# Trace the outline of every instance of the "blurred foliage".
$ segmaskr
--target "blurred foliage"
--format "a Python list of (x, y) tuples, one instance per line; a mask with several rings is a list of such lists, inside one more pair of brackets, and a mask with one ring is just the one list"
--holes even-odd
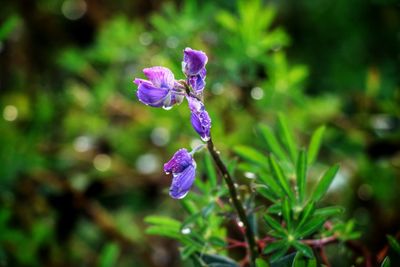
[[(190, 114), (184, 109), (161, 110), (145, 108), (136, 99), (133, 77), (142, 77), (141, 69), (150, 65), (164, 65), (179, 73), (182, 50), (188, 46), (205, 51), (209, 56), (206, 96), (207, 108), (212, 118), (215, 142), (226, 159), (234, 157), (233, 147), (258, 147), (262, 152), (273, 148), (263, 140), (266, 131), (275, 132), (281, 128), (278, 112), (282, 112), (295, 132), (298, 147), (305, 147), (318, 125), (326, 125), (324, 139), (320, 148), (320, 160), (314, 163), (315, 173), (323, 172), (325, 164), (340, 162), (341, 167), (323, 203), (345, 206), (343, 220), (355, 218), (340, 227), (343, 233), (362, 232), (362, 242), (376, 255), (389, 243), (394, 244), (399, 237), (400, 214), (398, 210), (400, 182), (400, 104), (398, 46), (399, 13), (395, 0), (351, 1), (226, 1), (95, 1), (73, 0), (57, 1), (41, 0), (37, 1), (10, 1), (0, 9), (0, 134), (0, 266), (180, 266), (177, 242), (144, 234), (148, 224), (142, 218), (151, 214), (175, 218), (170, 227), (192, 222), (182, 221), (181, 204), (187, 212), (198, 213), (213, 226), (201, 225), (198, 230), (209, 235), (206, 241), (215, 246), (222, 245), (227, 234), (222, 218), (209, 211), (216, 207), (211, 199), (206, 200), (193, 193), (181, 203), (171, 200), (166, 193), (170, 180), (162, 174), (161, 166), (177, 148), (195, 146), (194, 132), (186, 125)], [(195, 191), (213, 190), (216, 179), (209, 157), (200, 164)], [(334, 266), (347, 266), (350, 256), (342, 257), (342, 250), (328, 249), (326, 253)], [(400, 261), (393, 244), (389, 250), (391, 266), (398, 266)], [(192, 244), (180, 254), (190, 255), (199, 243), (184, 239)], [(238, 170), (244, 174), (249, 163), (239, 161)], [(303, 257), (293, 254), (290, 259), (301, 262)], [(269, 125), (263, 132), (257, 126)], [(193, 200), (197, 210), (191, 210)]]

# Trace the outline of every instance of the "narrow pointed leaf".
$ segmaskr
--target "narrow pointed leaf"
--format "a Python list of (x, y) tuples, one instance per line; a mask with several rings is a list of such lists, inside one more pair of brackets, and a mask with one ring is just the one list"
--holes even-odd
[(268, 161), (266, 156), (264, 155), (260, 152), (252, 148), (245, 146), (236, 146), (233, 151), (241, 157), (249, 161), (258, 165), (259, 166), (264, 167), (266, 166)]
[(291, 207), (289, 202), (287, 198), (284, 198), (283, 202), (282, 203), (282, 213), (288, 229), (291, 229), (292, 225), (291, 211)]
[(290, 245), (286, 242), (283, 248), (281, 249), (280, 249), (271, 256), (271, 262), (273, 263), (279, 260), (286, 254), (290, 247)]
[(263, 260), (264, 259), (257, 258), (256, 261), (256, 267), (268, 267), (270, 266), (267, 261)]
[(382, 262), (381, 265), (381, 267), (391, 267), (391, 262), (389, 256), (386, 256)]
[(294, 195), (290, 188), (288, 180), (284, 175), (284, 174), (278, 163), (275, 160), (273, 155), (271, 155), (268, 159), (268, 160), (272, 173), (277, 180), (279, 184), (283, 190), (290, 199), (292, 201), (294, 201)]
[(212, 189), (215, 188), (216, 188), (217, 182), (217, 176), (216, 171), (214, 166), (210, 155), (208, 154), (210, 153), (205, 153), (205, 157), (204, 161), (206, 172), (208, 179), (209, 182)]
[(279, 234), (283, 236), (286, 236), (286, 231), (279, 222), (278, 222), (270, 216), (266, 214), (263, 217), (268, 226), (272, 228), (274, 230)]
[(298, 156), (296, 170), (297, 184), (299, 195), (300, 204), (301, 203), (303, 203), (305, 194), (306, 186), (307, 165), (307, 154), (305, 150), (301, 150)]
[(297, 241), (293, 243), (293, 246), (300, 252), (305, 256), (309, 258), (313, 258), (314, 255), (312, 249), (307, 245), (303, 243)]
[(161, 216), (149, 216), (145, 218), (145, 222), (151, 224), (163, 226), (169, 228), (175, 229), (179, 229), (181, 225), (181, 222), (176, 220), (169, 217)]
[(399, 254), (400, 254), (400, 245), (398, 241), (392, 236), (391, 235), (387, 235), (387, 238), (390, 245), (393, 250)]
[(309, 164), (311, 164), (315, 161), (318, 154), (323, 136), (324, 133), (326, 128), (325, 126), (320, 126), (313, 134), (311, 138), (311, 139), (308, 151), (308, 158)]
[(317, 262), (315, 258), (315, 257), (310, 258), (305, 257), (303, 253), (298, 252), (296, 255), (292, 264), (292, 267), (317, 267)]
[(296, 146), (292, 132), (288, 125), (286, 117), (281, 113), (278, 116), (278, 120), (280, 132), (282, 136), (282, 140), (286, 147), (291, 157), (293, 163), (294, 162), (296, 161), (297, 152), (296, 154)]
[(262, 187), (257, 187), (256, 190), (260, 195), (269, 200), (272, 202), (274, 202), (278, 201), (278, 196), (275, 194), (268, 188), (264, 186)]
[(262, 125), (259, 126), (260, 132), (268, 147), (280, 160), (284, 160), (286, 159), (286, 155), (284, 151), (279, 143), (271, 129), (268, 126)]
[(330, 217), (339, 215), (343, 213), (344, 212), (344, 208), (339, 206), (334, 206), (330, 207), (322, 208), (315, 210), (314, 214), (317, 216), (326, 217)]
[(270, 243), (266, 244), (266, 245), (263, 251), (264, 254), (268, 254), (280, 249), (284, 248), (286, 245), (287, 240), (280, 240)]
[(320, 200), (326, 193), (329, 187), (337, 173), (339, 169), (339, 165), (337, 164), (327, 170), (323, 176), (318, 183), (311, 196), (311, 199), (316, 202)]
[(259, 176), (261, 181), (265, 184), (277, 195), (281, 197), (283, 197), (286, 195), (280, 186), (273, 177), (262, 172), (261, 172)]
[(309, 202), (305, 207), (302, 212), (300, 219), (300, 221), (297, 227), (298, 228), (302, 227), (313, 214), (315, 209), (315, 205), (314, 202)]
[(314, 233), (322, 227), (326, 220), (326, 218), (320, 217), (313, 217), (305, 223), (304, 224), (303, 226), (297, 228), (295, 233), (297, 238), (304, 238)]

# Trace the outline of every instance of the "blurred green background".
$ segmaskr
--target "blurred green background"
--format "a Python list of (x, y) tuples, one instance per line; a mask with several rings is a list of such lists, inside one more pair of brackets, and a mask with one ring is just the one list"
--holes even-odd
[(163, 174), (162, 166), (178, 148), (195, 146), (199, 141), (189, 124), (189, 111), (183, 107), (176, 107), (169, 111), (149, 108), (138, 102), (135, 95), (136, 88), (132, 81), (135, 77), (144, 77), (141, 71), (145, 66), (162, 65), (171, 68), (177, 78), (183, 78), (180, 69), (183, 48), (187, 47), (205, 51), (209, 57), (205, 103), (213, 121), (214, 141), (224, 154), (234, 157), (232, 146), (243, 144), (257, 146), (255, 126), (262, 122), (274, 127), (277, 112), (283, 112), (289, 119), (298, 139), (307, 144), (312, 131), (322, 124), (328, 125), (322, 149), (321, 163), (341, 162), (341, 170), (325, 201), (346, 206), (345, 219), (354, 218), (357, 229), (362, 232), (362, 241), (375, 254), (386, 244), (386, 234), (396, 235), (400, 229), (400, 80), (400, 8), (396, 0), (235, 1), (227, 0), (147, 1), (44, 0), (32, 1), (17, 0), (3, 2), (0, 14), (0, 266), (181, 266), (177, 244), (173, 241), (144, 234), (145, 224), (142, 219), (149, 214), (164, 214), (182, 218), (181, 206), (167, 195), (170, 178)]

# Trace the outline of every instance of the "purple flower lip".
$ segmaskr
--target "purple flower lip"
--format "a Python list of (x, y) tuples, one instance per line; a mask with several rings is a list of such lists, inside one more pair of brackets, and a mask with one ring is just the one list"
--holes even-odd
[(183, 100), (184, 93), (181, 88), (178, 87), (173, 74), (168, 68), (156, 66), (156, 67), (147, 68), (143, 70), (144, 73), (148, 80), (136, 78), (133, 82), (138, 85), (137, 96), (140, 101), (145, 104), (154, 107), (162, 107), (167, 109), (171, 108), (174, 104), (180, 104)]
[(193, 184), (195, 178), (195, 174), (196, 164), (191, 154), (185, 149), (179, 149), (173, 156), (164, 166), (164, 170), (167, 175), (172, 172), (173, 178), (169, 192), (170, 196), (175, 199), (182, 199), (187, 195), (191, 188)]
[(189, 107), (191, 111), (191, 122), (194, 129), (200, 136), (201, 139), (206, 142), (210, 139), (211, 120), (208, 113), (205, 109), (204, 105), (201, 101), (194, 97), (188, 95), (187, 99), (189, 103)]

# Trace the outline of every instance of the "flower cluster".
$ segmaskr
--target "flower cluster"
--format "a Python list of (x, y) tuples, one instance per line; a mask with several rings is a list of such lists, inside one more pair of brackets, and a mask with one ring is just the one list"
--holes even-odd
[[(167, 68), (158, 66), (147, 68), (143, 71), (148, 80), (136, 78), (133, 82), (138, 85), (137, 96), (139, 100), (146, 105), (159, 108), (170, 109), (175, 105), (181, 104), (186, 97), (191, 114), (191, 123), (194, 129), (199, 135), (203, 141), (208, 141), (210, 137), (211, 120), (202, 100), (205, 86), (206, 70), (205, 66), (208, 60), (207, 55), (201, 51), (185, 48), (182, 64), (182, 71), (187, 78), (184, 80), (176, 80), (172, 71)], [(172, 183), (170, 189), (170, 196), (176, 199), (180, 199), (186, 196), (194, 182), (196, 165), (192, 155), (194, 152), (189, 152), (185, 149), (179, 149), (174, 155), (169, 162), (164, 165), (164, 170), (167, 174), (172, 173), (173, 177)]]

